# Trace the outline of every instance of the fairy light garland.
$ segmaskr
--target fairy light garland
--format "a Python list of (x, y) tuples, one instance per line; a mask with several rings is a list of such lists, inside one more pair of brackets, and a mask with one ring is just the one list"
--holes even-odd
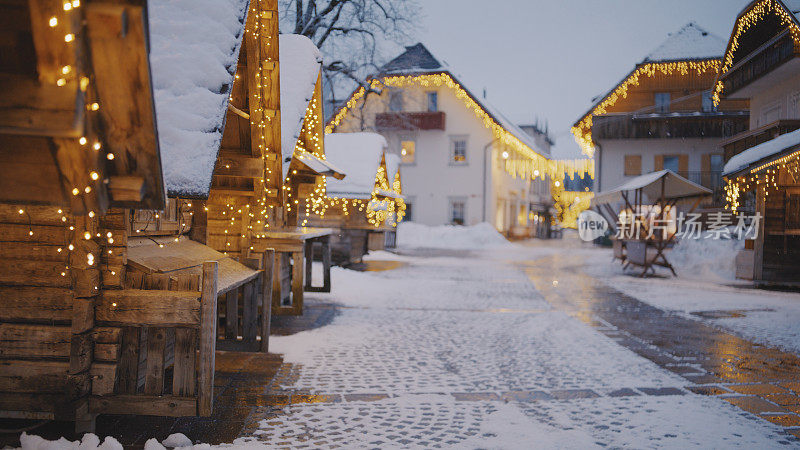
[[(728, 49), (723, 59), (723, 63), (719, 73), (725, 74), (734, 66), (734, 56), (740, 45), (740, 38), (752, 27), (762, 20), (769, 14), (775, 14), (780, 20), (781, 26), (788, 27), (796, 47), (800, 46), (800, 25), (798, 25), (797, 19), (776, 0), (762, 0), (752, 6), (749, 11), (740, 17), (735, 24), (735, 29), (732, 35)], [(719, 105), (724, 89), (724, 83), (718, 79), (713, 95), (713, 100), (715, 105)]]
[[(594, 178), (594, 163), (583, 159), (575, 160), (563, 160), (558, 164), (554, 161), (536, 152), (495, 120), (456, 80), (447, 73), (436, 73), (407, 76), (392, 76), (371, 80), (371, 88), (376, 90), (383, 86), (400, 88), (418, 86), (425, 88), (436, 87), (446, 87), (454, 91), (457, 98), (462, 101), (467, 110), (472, 112), (492, 134), (500, 146), (504, 147), (509, 154), (505, 159), (504, 169), (514, 177), (531, 178), (539, 177), (544, 180), (546, 176), (557, 177), (561, 171), (558, 166), (563, 168), (573, 176), (579, 173), (582, 179), (587, 172)], [(345, 119), (349, 111), (356, 108), (365, 98), (367, 90), (362, 86), (350, 98), (326, 126), (326, 133), (332, 133)]]
[(576, 141), (585, 155), (592, 157), (595, 150), (595, 144), (592, 137), (593, 116), (606, 114), (619, 100), (627, 98), (629, 89), (638, 86), (642, 79), (654, 77), (658, 75), (670, 76), (677, 73), (684, 76), (695, 71), (699, 76), (711, 71), (718, 72), (721, 62), (718, 58), (699, 61), (681, 61), (658, 63), (648, 63), (640, 65), (609, 94), (576, 124), (570, 129)]
[(753, 191), (759, 191), (766, 197), (779, 191), (779, 177), (781, 169), (785, 169), (792, 175), (794, 179), (800, 180), (800, 150), (799, 150), (780, 158), (753, 168), (747, 172), (736, 177), (726, 178), (725, 192), (726, 194), (726, 208), (735, 213), (741, 208), (741, 198), (745, 193)]

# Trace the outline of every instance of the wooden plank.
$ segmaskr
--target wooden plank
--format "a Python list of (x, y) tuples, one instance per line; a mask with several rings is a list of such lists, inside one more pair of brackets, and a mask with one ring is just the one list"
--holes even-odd
[(51, 136), (69, 138), (79, 138), (83, 133), (83, 119), (84, 115), (83, 98), (76, 80), (70, 81), (60, 87), (53, 84), (41, 83), (37, 80), (15, 75), (0, 75), (0, 109), (0, 133), (33, 136)]
[(96, 87), (103, 106), (100, 111), (104, 123), (106, 145), (116, 156), (114, 162), (118, 175), (137, 175), (145, 180), (145, 195), (141, 202), (129, 201), (114, 201), (117, 204), (148, 209), (164, 210), (166, 195), (161, 174), (160, 154), (156, 134), (153, 93), (150, 75), (146, 15), (142, 7), (129, 4), (95, 3), (84, 6)]
[(0, 323), (0, 357), (5, 358), (68, 358), (70, 353), (71, 331), (69, 326), (53, 326), (18, 324)]
[(160, 396), (142, 395), (114, 395), (112, 396), (92, 396), (89, 400), (89, 408), (90, 412), (98, 414), (139, 415), (181, 417), (196, 416), (196, 400), (191, 397)]
[[(31, 393), (17, 393), (5, 392), (0, 395), (0, 411), (2, 411), (2, 416), (7, 417), (7, 411), (42, 412), (52, 413), (51, 418), (70, 419), (74, 417), (74, 413), (70, 411), (68, 399), (63, 393), (57, 394)], [(20, 415), (21, 418), (38, 417), (33, 415)]]
[(304, 286), (304, 282), (303, 278), (304, 274), (304, 256), (303, 252), (297, 252), (292, 254), (293, 261), (292, 280), (292, 307), (294, 315), (302, 315), (303, 307)]
[(97, 361), (111, 362), (115, 362), (119, 360), (120, 350), (120, 345), (115, 343), (114, 344), (108, 343), (95, 343), (94, 348), (94, 359)]
[[(59, 262), (67, 265), (69, 253), (64, 246), (56, 245), (39, 245), (27, 242), (3, 242), (0, 246), (0, 259), (23, 259), (39, 261)], [(0, 232), (2, 231), (2, 227), (0, 227)]]
[(0, 360), (0, 392), (39, 393), (61, 393), (65, 392), (69, 367), (68, 362), (50, 361), (6, 360)]
[(261, 307), (261, 352), (268, 353), (269, 349), (269, 343), (272, 301), (272, 294), (273, 284), (272, 279), (274, 275), (275, 253), (273, 249), (269, 249), (264, 252), (263, 259), (263, 269)]
[(51, 206), (21, 205), (4, 204), (0, 203), (0, 223), (10, 223), (28, 225), (28, 224), (45, 225), (63, 227), (76, 224), (74, 218), (66, 209)]
[(200, 354), (198, 384), (197, 415), (210, 417), (213, 405), (213, 393), (215, 362), (216, 329), (217, 309), (217, 277), (218, 265), (217, 261), (205, 262), (203, 268), (202, 291), (201, 301), (202, 307), (202, 321), (200, 329)]
[(196, 374), (196, 361), (197, 347), (196, 330), (189, 328), (179, 328), (175, 329), (174, 363), (173, 378), (173, 395), (178, 396), (195, 396)]
[(225, 153), (219, 155), (214, 172), (215, 175), (220, 175), (257, 178), (260, 179), (264, 174), (264, 161), (260, 158), (254, 157), (250, 157), (243, 155)]
[(94, 326), (94, 315), (95, 303), (93, 298), (76, 298), (78, 297), (72, 299), (72, 306), (71, 329), (74, 334), (81, 333), (91, 330)]
[(147, 338), (147, 351), (144, 393), (149, 394), (161, 395), (164, 390), (164, 370), (166, 339), (166, 329), (162, 327), (152, 327), (148, 329)]
[(126, 327), (122, 329), (122, 339), (120, 361), (118, 367), (118, 372), (115, 392), (123, 394), (131, 394), (137, 392), (139, 357), (141, 328), (137, 327)]
[[(54, 146), (51, 139), (24, 136), (0, 135), (0, 201), (59, 205), (65, 208), (69, 203), (71, 193), (65, 191), (61, 182), (54, 153)], [(20, 152), (19, 148), (24, 148), (25, 152)]]
[(65, 247), (70, 242), (70, 232), (67, 227), (61, 226), (49, 226), (18, 224), (2, 224), (0, 227), (0, 242), (22, 242), (40, 245), (49, 244)]
[(57, 288), (22, 286), (0, 286), (0, 320), (5, 322), (26, 321), (70, 322), (72, 309), (72, 294), (68, 288)]
[(122, 325), (181, 326), (200, 327), (201, 306), (198, 301), (199, 293), (188, 291), (163, 291), (131, 290), (109, 290), (103, 291), (96, 308), (96, 318), (98, 322), (102, 322)]
[(314, 241), (307, 241), (305, 244), (304, 254), (305, 252), (305, 284), (304, 288), (307, 290), (312, 288), (313, 259)]
[(115, 364), (103, 363), (93, 363), (90, 372), (92, 379), (92, 395), (100, 396), (105, 395), (110, 395), (114, 393), (114, 386), (116, 377), (117, 365)]
[(239, 309), (238, 304), (239, 294), (238, 289), (233, 289), (228, 291), (225, 297), (226, 305), (225, 336), (226, 339), (231, 340), (236, 340), (238, 335), (238, 319), (239, 315), (238, 311)]
[(255, 342), (258, 330), (257, 321), (258, 323), (257, 299), (255, 291), (255, 281), (251, 281), (243, 285), (242, 290), (243, 295), (242, 296), (242, 329), (243, 342)]
[(143, 201), (146, 193), (146, 187), (144, 178), (137, 176), (112, 176), (109, 180), (108, 188), (112, 199), (115, 203), (122, 204), (130, 203), (139, 204)]
[(90, 333), (86, 333), (82, 334), (72, 334), (70, 340), (70, 349), (69, 353), (70, 363), (70, 375), (76, 375), (84, 371), (88, 371), (91, 365), (93, 351), (93, 347)]

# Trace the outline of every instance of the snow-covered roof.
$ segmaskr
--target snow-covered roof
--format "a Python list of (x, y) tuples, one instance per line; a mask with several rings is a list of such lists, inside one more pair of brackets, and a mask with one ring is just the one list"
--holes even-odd
[(762, 162), (766, 163), (768, 159), (781, 153), (791, 148), (800, 146), (800, 129), (780, 136), (776, 138), (751, 148), (732, 157), (725, 165), (723, 169), (723, 174), (725, 176), (737, 173), (748, 168), (755, 163)]
[[(322, 62), (322, 54), (309, 38), (305, 36), (292, 34), (282, 34), (279, 39), (280, 69), (281, 139), (283, 162), (291, 158), (301, 131), (307, 108), (313, 96), (320, 71)], [(289, 164), (283, 163), (283, 178), (288, 172)]]
[(404, 52), (389, 62), (379, 69), (379, 73), (384, 74), (388, 74), (398, 72), (417, 72), (438, 71), (446, 68), (422, 43), (418, 43), (412, 46), (408, 46)]
[(669, 170), (661, 170), (636, 177), (613, 189), (596, 194), (591, 201), (591, 206), (614, 203), (624, 200), (621, 193), (641, 189), (648, 202), (656, 202), (663, 194), (665, 199), (682, 199), (712, 194), (710, 190), (683, 177)]
[(328, 197), (338, 197), (362, 199), (371, 198), (374, 187), (377, 172), (387, 145), (386, 139), (380, 134), (365, 132), (357, 133), (333, 133), (325, 136), (326, 159), (344, 171), (348, 175), (342, 181), (328, 176), (326, 189)]
[(149, 0), (148, 13), (150, 40), (150, 58), (158, 134), (165, 185), (169, 195), (206, 197), (209, 193), (213, 171), (223, 132), (229, 95), (232, 87), (243, 32), (248, 0)]
[(726, 40), (703, 29), (691, 21), (677, 32), (669, 34), (666, 40), (644, 58), (644, 63), (653, 62), (695, 60), (720, 58), (724, 55), (727, 44)]

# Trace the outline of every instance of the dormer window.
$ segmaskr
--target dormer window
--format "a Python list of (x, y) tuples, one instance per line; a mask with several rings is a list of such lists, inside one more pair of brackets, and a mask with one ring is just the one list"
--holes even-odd
[(655, 105), (655, 112), (660, 113), (665, 113), (670, 111), (671, 96), (670, 93), (654, 93)]
[(403, 94), (401, 91), (391, 92), (389, 104), (389, 110), (392, 112), (403, 112)]

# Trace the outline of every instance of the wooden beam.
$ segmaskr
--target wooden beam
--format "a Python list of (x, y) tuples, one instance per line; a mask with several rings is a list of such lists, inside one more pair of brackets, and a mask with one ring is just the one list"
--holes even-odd
[(71, 321), (72, 305), (72, 295), (69, 288), (58, 288), (23, 286), (0, 286), (0, 321), (6, 322), (25, 321), (67, 322)]
[(212, 261), (203, 264), (202, 288), (201, 302), (202, 306), (202, 323), (200, 327), (198, 393), (196, 408), (197, 416), (211, 416), (213, 405), (213, 394), (215, 363), (215, 352), (217, 324), (217, 302), (218, 262)]
[(92, 396), (89, 400), (89, 409), (92, 413), (103, 414), (134, 415), (181, 417), (194, 416), (196, 412), (196, 400), (192, 397), (161, 396), (149, 395), (115, 395), (102, 397)]
[(36, 80), (14, 75), (0, 75), (0, 133), (18, 135), (69, 138), (78, 138), (84, 134), (83, 122), (85, 110), (83, 100), (83, 94), (80, 90), (76, 81), (72, 81), (61, 87), (51, 84), (43, 84)]
[(166, 200), (161, 169), (160, 153), (156, 133), (153, 92), (150, 76), (148, 49), (147, 18), (141, 6), (92, 2), (84, 6), (96, 88), (102, 105), (100, 111), (104, 127), (107, 150), (116, 155), (113, 161), (119, 175), (136, 175), (145, 179), (145, 195), (138, 207), (145, 209), (164, 210)]
[(108, 188), (111, 195), (112, 202), (116, 205), (122, 204), (134, 206), (138, 206), (144, 200), (146, 189), (144, 177), (136, 176), (112, 176), (109, 180)]
[(19, 324), (0, 323), (0, 358), (61, 358), (65, 359), (69, 357), (71, 333), (70, 326), (54, 326)]
[(275, 260), (275, 251), (272, 249), (266, 249), (263, 255), (263, 270), (261, 308), (261, 352), (268, 353), (269, 349), (270, 324), (271, 320), (272, 298), (273, 281)]
[(184, 291), (128, 290), (108, 290), (104, 291), (98, 301), (96, 308), (96, 321), (125, 326), (139, 325), (162, 326), (177, 326), (200, 327), (200, 312), (199, 293)]

